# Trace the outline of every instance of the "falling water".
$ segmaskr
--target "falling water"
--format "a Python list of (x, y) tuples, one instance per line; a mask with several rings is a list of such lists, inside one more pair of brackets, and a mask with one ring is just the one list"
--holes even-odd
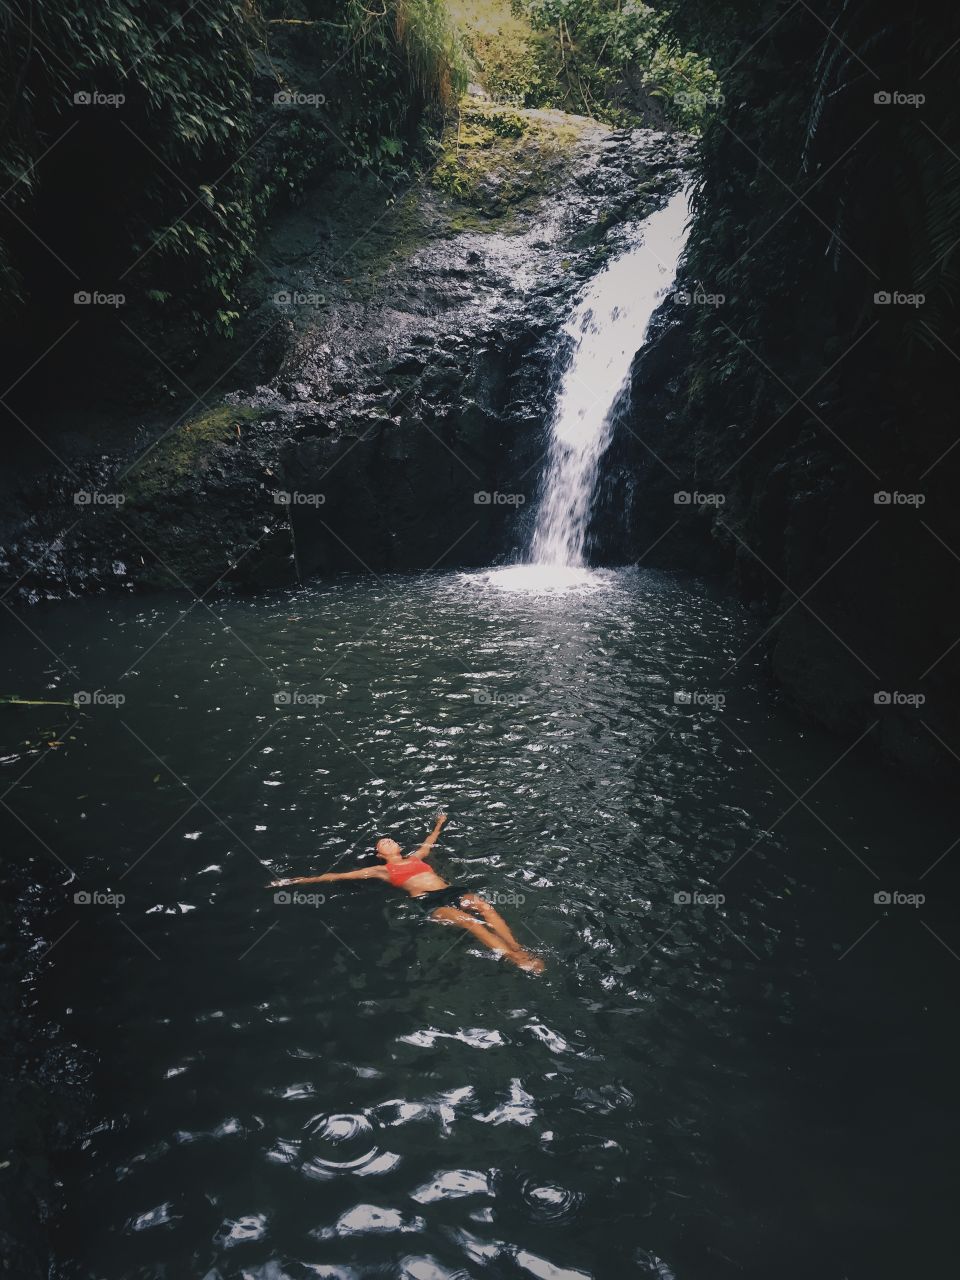
[(637, 228), (637, 243), (615, 259), (594, 279), (564, 329), (576, 342), (560, 385), (551, 427), (551, 441), (529, 559), (537, 565), (575, 567), (584, 565), (584, 547), (599, 463), (611, 437), (613, 407), (628, 377), (634, 355), (642, 345), (652, 313), (673, 281), (685, 238), (688, 207), (686, 192), (681, 192)]

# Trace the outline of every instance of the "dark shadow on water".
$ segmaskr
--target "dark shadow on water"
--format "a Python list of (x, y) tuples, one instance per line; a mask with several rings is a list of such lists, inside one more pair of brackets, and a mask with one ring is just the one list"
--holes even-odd
[[(615, 571), (596, 590), (547, 596), (498, 590), (474, 574), (338, 580), (284, 596), (217, 603), (220, 623), (175, 599), (83, 601), (31, 613), (13, 655), (17, 689), (69, 700), (79, 688), (125, 699), (86, 706), (62, 747), (8, 764), (9, 803), (34, 836), (4, 810), (4, 831), (26, 857), (65, 860), (47, 926), (54, 945), (38, 988), (38, 1007), (91, 1073), (80, 1140), (57, 1158), (63, 1193), (53, 1221), (63, 1277), (288, 1276), (523, 1276), (864, 1277), (905, 1275), (918, 1237), (928, 1257), (947, 1249), (960, 942), (950, 921), (956, 886), (952, 817), (944, 802), (884, 770), (866, 748), (803, 729), (770, 706), (753, 653), (719, 682), (755, 634), (748, 616), (715, 589), (683, 576)], [(442, 803), (452, 815), (435, 856), (446, 879), (503, 897), (502, 914), (548, 967), (539, 980), (509, 967), (378, 884), (330, 887), (323, 902), (275, 903), (267, 879), (366, 864), (379, 834), (415, 844)]]

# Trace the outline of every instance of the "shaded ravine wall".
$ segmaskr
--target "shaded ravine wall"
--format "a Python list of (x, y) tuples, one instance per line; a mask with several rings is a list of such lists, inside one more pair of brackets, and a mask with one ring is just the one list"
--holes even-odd
[[(960, 327), (955, 303), (960, 169), (950, 151), (960, 120), (954, 88), (955, 57), (941, 55), (960, 34), (958, 14), (918, 15), (889, 4), (816, 6), (832, 35), (805, 5), (757, 8), (732, 39), (728, 23), (716, 38), (728, 64), (724, 93), (700, 143), (700, 169), (688, 250), (677, 293), (665, 303), (634, 366), (632, 396), (607, 463), (594, 529), (601, 557), (722, 572), (758, 610), (770, 675), (798, 712), (850, 739), (864, 732), (889, 755), (919, 773), (953, 774), (960, 755), (960, 519), (955, 498), (960, 479), (956, 408), (960, 386)], [(893, 99), (923, 88), (924, 104)], [(685, 505), (674, 501), (676, 492), (702, 495)]]

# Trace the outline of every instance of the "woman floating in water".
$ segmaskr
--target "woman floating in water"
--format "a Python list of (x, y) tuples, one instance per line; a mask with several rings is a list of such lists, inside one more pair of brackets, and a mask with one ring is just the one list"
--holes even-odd
[(400, 844), (389, 838), (378, 840), (375, 853), (387, 865), (362, 868), (354, 871), (282, 879), (271, 882), (267, 887), (276, 888), (294, 885), (353, 880), (377, 879), (403, 889), (434, 920), (455, 925), (469, 932), (486, 946), (527, 971), (541, 973), (545, 963), (521, 946), (500, 914), (478, 893), (466, 893), (452, 886), (435, 873), (425, 860), (431, 853), (448, 816), (440, 814), (432, 831), (413, 856), (404, 858)]

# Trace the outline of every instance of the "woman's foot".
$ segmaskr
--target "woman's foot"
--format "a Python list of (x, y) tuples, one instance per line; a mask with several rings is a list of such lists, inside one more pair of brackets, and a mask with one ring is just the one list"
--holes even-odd
[(526, 971), (537, 974), (542, 973), (545, 967), (544, 962), (518, 945), (509, 945), (504, 938), (468, 912), (454, 907), (440, 907), (431, 912), (431, 918), (441, 923), (454, 924), (470, 933), (487, 947)]
[(510, 951), (504, 952), (504, 958), (512, 962), (525, 971), (535, 974), (541, 974), (545, 969), (544, 961), (531, 953), (520, 948)]

